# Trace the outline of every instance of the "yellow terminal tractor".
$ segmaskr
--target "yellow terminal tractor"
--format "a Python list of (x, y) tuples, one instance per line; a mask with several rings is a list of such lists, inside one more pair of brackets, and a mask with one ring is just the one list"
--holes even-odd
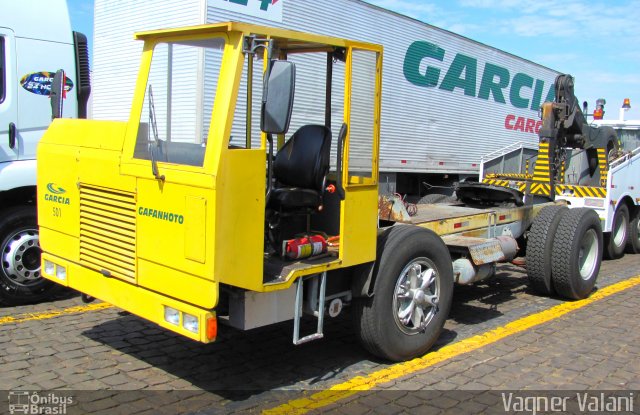
[[(469, 284), (492, 275), (497, 262), (511, 261), (527, 245), (530, 227), (549, 227), (548, 219), (536, 226), (538, 213), (561, 208), (552, 202), (533, 204), (507, 202), (408, 206), (392, 195), (379, 196), (378, 177), (383, 49), (375, 44), (233, 22), (146, 32), (135, 35), (145, 42), (129, 122), (55, 119), (38, 148), (38, 203), (44, 277), (83, 292), (83, 299), (99, 298), (192, 339), (205, 343), (215, 341), (220, 324), (246, 330), (293, 319), (293, 343), (299, 344), (322, 337), (325, 315), (336, 317), (346, 304), (352, 306), (355, 332), (367, 350), (389, 360), (403, 360), (425, 353), (438, 338), (450, 309), (454, 283)], [(569, 298), (584, 298), (592, 291), (599, 270), (602, 247), (601, 225), (590, 209), (572, 209), (568, 225), (553, 231), (562, 237), (559, 253), (539, 261), (553, 261), (557, 293)], [(317, 319), (317, 328), (309, 334), (300, 333), (303, 314)], [(535, 232), (535, 243), (550, 251), (554, 240)], [(366, 153), (366, 167), (351, 168), (356, 148), (359, 157)], [(244, 126), (245, 137), (231, 137), (232, 126)], [(324, 73), (325, 83), (310, 82), (309, 74)], [(314, 99), (298, 99), (298, 90), (312, 91)], [(187, 56), (194, 65), (183, 65)]]

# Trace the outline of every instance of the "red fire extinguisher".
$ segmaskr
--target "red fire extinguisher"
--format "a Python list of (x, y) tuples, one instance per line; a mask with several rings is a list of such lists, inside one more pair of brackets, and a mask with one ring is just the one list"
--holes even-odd
[(321, 254), (327, 250), (327, 241), (322, 235), (308, 235), (304, 237), (283, 241), (283, 252), (285, 257), (292, 259), (301, 259)]

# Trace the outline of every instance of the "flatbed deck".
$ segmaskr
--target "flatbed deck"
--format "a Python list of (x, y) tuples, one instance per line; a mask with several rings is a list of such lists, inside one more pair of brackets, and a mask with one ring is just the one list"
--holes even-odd
[(479, 215), (483, 215), (495, 212), (499, 208), (488, 208), (482, 209), (474, 208), (448, 203), (446, 204), (421, 204), (417, 205), (417, 214), (411, 217), (411, 223), (417, 225), (429, 222)]

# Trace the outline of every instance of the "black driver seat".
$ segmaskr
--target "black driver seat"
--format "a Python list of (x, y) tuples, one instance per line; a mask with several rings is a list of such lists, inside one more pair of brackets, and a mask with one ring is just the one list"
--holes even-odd
[(274, 178), (276, 182), (267, 199), (267, 208), (282, 212), (282, 213), (302, 210), (306, 211), (317, 210), (321, 205), (324, 188), (325, 178), (329, 170), (331, 142), (331, 130), (323, 125), (306, 125), (299, 128), (282, 147), (276, 155), (273, 167)]

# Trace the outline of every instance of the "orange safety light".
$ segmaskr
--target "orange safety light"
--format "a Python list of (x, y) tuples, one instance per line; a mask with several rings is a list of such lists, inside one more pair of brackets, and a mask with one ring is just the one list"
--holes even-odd
[(596, 108), (593, 113), (593, 118), (596, 120), (601, 120), (603, 119), (604, 111), (601, 109), (603, 108)]
[(217, 335), (217, 318), (215, 317), (209, 317), (206, 322), (206, 334), (207, 340), (211, 341), (216, 339)]
[(630, 109), (631, 108), (630, 104), (630, 100), (629, 98), (625, 98), (623, 101), (623, 103), (622, 108), (626, 109)]

